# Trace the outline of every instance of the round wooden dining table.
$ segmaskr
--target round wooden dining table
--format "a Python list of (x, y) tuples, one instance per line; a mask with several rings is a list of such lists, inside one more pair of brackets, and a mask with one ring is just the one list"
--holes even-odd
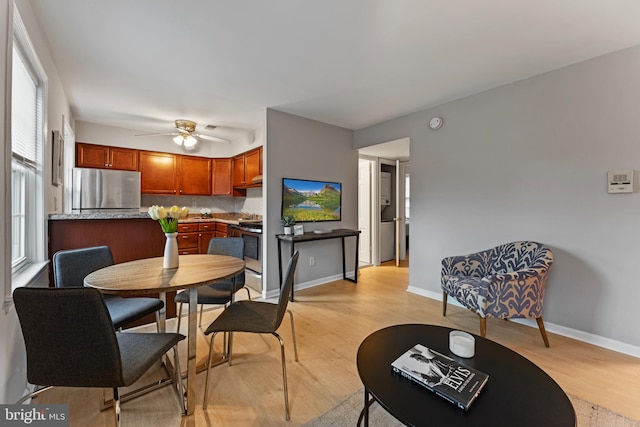
[(227, 279), (233, 278), (238, 274), (244, 271), (245, 264), (243, 260), (230, 256), (206, 254), (202, 255), (179, 255), (179, 267), (172, 269), (163, 269), (163, 257), (142, 259), (113, 265), (100, 269), (86, 276), (84, 280), (84, 286), (98, 289), (105, 293), (118, 294), (124, 296), (131, 296), (158, 292), (165, 305), (159, 315), (159, 327), (161, 332), (165, 332), (166, 318), (166, 293), (186, 289), (189, 293), (189, 306), (187, 340), (186, 411), (186, 415), (193, 414), (195, 406), (196, 344), (197, 310), (197, 287), (208, 285)]

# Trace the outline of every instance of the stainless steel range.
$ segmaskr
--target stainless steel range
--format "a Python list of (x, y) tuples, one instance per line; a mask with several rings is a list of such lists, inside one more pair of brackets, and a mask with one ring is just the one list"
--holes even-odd
[(237, 225), (230, 225), (229, 237), (241, 237), (244, 241), (244, 253), (246, 284), (250, 287), (260, 292), (262, 291), (262, 222), (243, 222)]

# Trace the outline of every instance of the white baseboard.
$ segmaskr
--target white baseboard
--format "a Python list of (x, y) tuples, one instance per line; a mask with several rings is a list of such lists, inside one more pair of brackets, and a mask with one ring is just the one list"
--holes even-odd
[[(545, 329), (550, 332), (601, 347), (640, 358), (640, 347), (619, 341), (597, 335), (551, 323), (544, 321)], [(430, 291), (410, 286), (407, 291), (412, 293), (436, 300), (442, 301), (442, 293)], [(538, 329), (537, 322), (533, 319), (517, 318), (519, 319), (510, 319), (511, 321)], [(456, 299), (450, 298), (447, 303), (460, 307), (463, 307)]]
[[(344, 279), (342, 274), (337, 274), (335, 275), (329, 276), (301, 283), (294, 284), (294, 293), (300, 290), (310, 288), (324, 284)], [(279, 289), (275, 289), (267, 292), (265, 299), (269, 299), (273, 298), (277, 299), (279, 295)], [(347, 271), (347, 277), (355, 277), (353, 271)]]

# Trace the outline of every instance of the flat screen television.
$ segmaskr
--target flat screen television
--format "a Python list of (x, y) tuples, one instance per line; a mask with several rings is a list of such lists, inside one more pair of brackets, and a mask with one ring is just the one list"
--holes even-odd
[(325, 181), (305, 180), (301, 179), (283, 178), (282, 193), (282, 215), (292, 215), (297, 222), (341, 221), (341, 183)]

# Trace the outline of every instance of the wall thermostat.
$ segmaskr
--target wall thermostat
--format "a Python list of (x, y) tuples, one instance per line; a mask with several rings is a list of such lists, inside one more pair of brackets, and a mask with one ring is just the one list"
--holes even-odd
[(430, 120), (429, 125), (432, 130), (436, 130), (440, 128), (441, 127), (443, 123), (443, 119), (440, 117), (435, 117)]
[(634, 183), (633, 170), (626, 170), (622, 171), (608, 171), (608, 193), (634, 193)]

